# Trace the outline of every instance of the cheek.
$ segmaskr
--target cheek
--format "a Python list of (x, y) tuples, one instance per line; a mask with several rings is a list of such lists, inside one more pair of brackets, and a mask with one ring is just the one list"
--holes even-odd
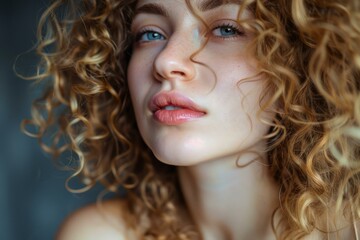
[(133, 55), (130, 60), (127, 70), (127, 76), (128, 84), (132, 95), (133, 86), (138, 84), (137, 83), (140, 81), (141, 78), (141, 72), (136, 70), (141, 69), (141, 62), (138, 61), (136, 57), (136, 55)]
[(136, 70), (140, 68), (139, 67), (137, 63), (137, 62), (132, 60), (129, 64), (127, 72), (127, 78), (129, 90), (131, 98), (132, 104), (137, 120), (138, 120), (139, 112), (140, 114), (142, 109), (141, 104), (141, 99), (142, 99), (144, 95), (143, 91), (145, 90), (141, 87), (143, 86), (141, 83), (144, 76), (142, 76), (141, 72)]
[[(226, 121), (233, 126), (239, 126), (239, 130), (243, 131), (243, 128), (253, 129), (255, 131), (258, 129), (263, 128), (263, 124), (259, 121), (258, 114), (260, 110), (259, 102), (264, 89), (264, 79), (256, 75), (257, 73), (255, 68), (243, 61), (238, 64), (229, 64), (226, 71), (222, 69), (218, 74), (219, 78), (216, 90), (216, 95), (221, 96), (222, 102), (227, 102), (227, 106), (222, 109), (221, 121)], [(260, 116), (260, 118), (264, 117), (268, 120), (268, 116)]]
[(131, 97), (135, 107), (137, 105), (136, 104), (139, 100), (144, 94), (149, 77), (149, 71), (151, 70), (146, 67), (148, 65), (146, 59), (142, 59), (137, 56), (138, 55), (133, 55), (131, 58), (127, 71), (127, 79)]
[(211, 52), (206, 56), (207, 62), (206, 62), (215, 73), (218, 80), (222, 80), (217, 83), (219, 84), (226, 85), (231, 87), (236, 87), (237, 83), (246, 78), (253, 77), (257, 72), (257, 62), (254, 57), (247, 54), (242, 51), (237, 52), (236, 54), (232, 53), (233, 54), (227, 53), (228, 49), (225, 49), (223, 53), (220, 53), (216, 55), (212, 52)]
[[(240, 107), (244, 101), (257, 102), (260, 100), (258, 98), (254, 99), (254, 97), (259, 97), (258, 94), (262, 89), (262, 82), (259, 78), (255, 78), (256, 70), (247, 64), (244, 60), (240, 61), (238, 60), (236, 63), (232, 62), (228, 62), (224, 63), (224, 67), (219, 67), (217, 73), (216, 71), (217, 79), (216, 88), (213, 90), (217, 91), (216, 94), (222, 96), (222, 98), (227, 100), (226, 102), (234, 104)], [(218, 66), (222, 66), (222, 64), (218, 64)]]

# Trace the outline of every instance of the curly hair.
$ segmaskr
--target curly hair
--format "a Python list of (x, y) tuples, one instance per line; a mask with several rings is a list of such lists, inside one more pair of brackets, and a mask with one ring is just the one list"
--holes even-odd
[[(325, 233), (338, 230), (338, 226), (333, 227), (324, 223), (321, 217), (342, 216), (352, 224), (356, 233), (356, 222), (360, 217), (360, 46), (360, 4), (355, 0), (280, 0), (276, 1), (254, 0), (243, 2), (243, 6), (249, 5), (255, 18), (246, 24), (254, 33), (254, 51), (259, 64), (259, 74), (265, 75), (265, 92), (273, 92), (271, 99), (262, 98), (261, 105), (263, 111), (267, 111), (269, 106), (276, 104), (276, 117), (267, 136), (270, 171), (280, 187), (279, 198), (279, 207), (273, 214), (281, 213), (280, 222), (273, 222), (274, 231), (280, 240), (300, 239), (316, 229)], [(67, 187), (71, 189), (69, 181), (78, 176), (85, 187), (74, 192), (84, 191), (90, 188), (97, 182), (101, 182), (109, 191), (116, 191), (120, 187), (127, 188), (129, 212), (126, 216), (130, 226), (138, 235), (140, 239), (200, 239), (196, 228), (179, 221), (179, 209), (186, 210), (178, 184), (176, 168), (158, 162), (143, 141), (136, 126), (127, 84), (126, 70), (131, 53), (132, 37), (129, 30), (137, 0), (55, 0), (42, 16), (39, 26), (37, 51), (42, 58), (38, 74), (32, 78), (47, 85), (42, 97), (33, 102), (32, 118), (23, 122), (24, 131), (38, 140), (44, 150), (57, 157), (68, 151), (76, 153), (75, 172), (67, 181)], [(36, 127), (35, 134), (24, 129), (30, 124)], [(190, 1), (186, 0), (187, 5), (196, 13), (191, 7)]]

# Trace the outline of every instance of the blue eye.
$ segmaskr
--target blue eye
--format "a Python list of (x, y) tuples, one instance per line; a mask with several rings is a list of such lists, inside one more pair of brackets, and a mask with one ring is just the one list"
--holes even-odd
[(212, 32), (215, 36), (224, 38), (235, 37), (239, 35), (243, 35), (243, 33), (236, 27), (229, 25), (225, 25), (223, 26), (219, 26), (215, 28), (214, 28)]
[(136, 41), (145, 42), (154, 41), (165, 40), (165, 37), (161, 34), (158, 32), (149, 30), (145, 30), (145, 31), (139, 33), (136, 38)]

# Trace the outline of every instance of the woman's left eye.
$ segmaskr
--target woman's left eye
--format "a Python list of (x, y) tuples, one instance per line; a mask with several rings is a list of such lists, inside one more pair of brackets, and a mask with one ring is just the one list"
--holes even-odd
[(234, 37), (245, 34), (236, 27), (229, 25), (223, 25), (225, 26), (220, 26), (213, 28), (212, 33), (214, 35), (217, 37), (227, 38)]

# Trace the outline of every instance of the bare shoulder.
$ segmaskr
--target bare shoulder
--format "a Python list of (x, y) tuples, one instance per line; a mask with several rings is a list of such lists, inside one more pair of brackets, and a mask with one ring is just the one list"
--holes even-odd
[(123, 213), (125, 206), (125, 202), (121, 200), (110, 200), (102, 202), (101, 204), (93, 204), (80, 209), (73, 213), (68, 217), (65, 220), (59, 229), (55, 240), (99, 240), (97, 239), (116, 240), (129, 239), (126, 224), (123, 217)]

